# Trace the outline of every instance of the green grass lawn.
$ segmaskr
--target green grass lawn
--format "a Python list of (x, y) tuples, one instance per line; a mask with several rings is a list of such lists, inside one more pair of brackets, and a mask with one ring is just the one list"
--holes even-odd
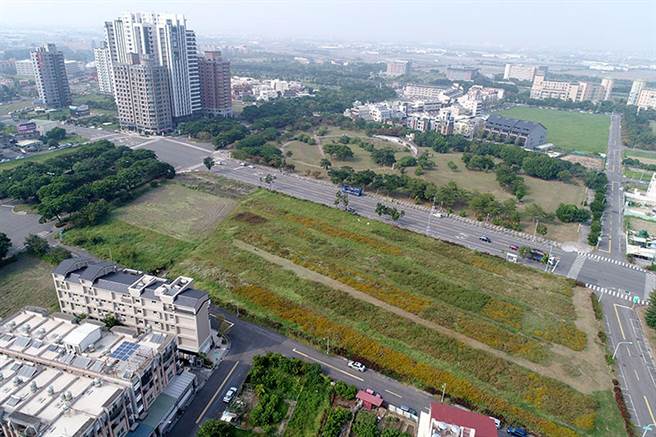
[(636, 149), (630, 149), (628, 148), (624, 150), (624, 156), (628, 158), (635, 158), (646, 164), (656, 164), (656, 151), (652, 151)]
[(150, 190), (129, 205), (117, 211), (117, 218), (135, 226), (145, 226), (149, 229), (183, 240), (196, 240), (202, 238), (215, 227), (216, 223), (228, 215), (236, 205), (236, 200), (220, 197), (198, 190), (191, 189), (175, 182), (167, 182), (163, 186)]
[(51, 275), (53, 266), (36, 258), (26, 255), (19, 255), (17, 261), (4, 266), (0, 267), (0, 317), (5, 317), (27, 305), (39, 306), (54, 311), (58, 309), (58, 302)]
[(547, 109), (519, 106), (501, 112), (501, 115), (526, 120), (541, 122), (547, 129), (547, 140), (564, 150), (588, 153), (606, 153), (607, 149), (609, 129), (610, 122), (608, 116), (600, 114), (593, 114), (568, 111), (562, 111), (554, 109)]

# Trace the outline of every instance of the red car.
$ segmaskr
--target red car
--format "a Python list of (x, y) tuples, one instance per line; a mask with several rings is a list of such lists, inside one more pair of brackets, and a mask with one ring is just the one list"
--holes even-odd
[(520, 248), (517, 245), (513, 244), (511, 246), (510, 244), (510, 249), (514, 251), (516, 251)]

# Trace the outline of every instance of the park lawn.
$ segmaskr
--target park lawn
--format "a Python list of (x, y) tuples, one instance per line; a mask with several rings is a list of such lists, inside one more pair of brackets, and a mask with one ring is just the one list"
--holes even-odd
[(53, 266), (37, 258), (21, 253), (16, 261), (0, 267), (0, 317), (3, 318), (27, 305), (36, 305), (54, 311), (58, 309), (58, 300), (54, 287), (51, 274)]
[(542, 123), (547, 129), (547, 140), (564, 150), (595, 154), (600, 153), (606, 153), (607, 149), (610, 122), (608, 116), (600, 114), (593, 114), (570, 111), (562, 111), (554, 109), (548, 109), (519, 106), (501, 111), (501, 115), (520, 119), (533, 121)]
[(310, 167), (315, 170), (321, 170), (319, 163), (323, 157), (319, 149), (320, 146), (307, 144), (297, 140), (286, 143), (282, 148), (284, 152), (291, 151), (293, 155), (287, 160), (297, 166), (302, 165), (308, 167)]
[(236, 200), (217, 196), (198, 190), (191, 189), (174, 181), (168, 181), (161, 186), (150, 190), (128, 205), (117, 212), (117, 218), (134, 226), (145, 226), (150, 229), (172, 237), (187, 241), (201, 239), (214, 228), (216, 224), (228, 215), (236, 205)]

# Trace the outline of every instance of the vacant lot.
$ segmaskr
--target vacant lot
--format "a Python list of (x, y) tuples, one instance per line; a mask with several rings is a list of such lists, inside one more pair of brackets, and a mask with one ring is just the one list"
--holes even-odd
[(547, 128), (547, 140), (565, 150), (592, 153), (606, 153), (607, 149), (610, 118), (606, 115), (585, 113), (528, 107), (521, 106), (512, 108), (501, 112), (502, 115), (525, 120), (540, 122)]
[(23, 163), (28, 162), (41, 162), (55, 157), (64, 156), (68, 154), (76, 152), (76, 148), (71, 148), (49, 151), (32, 155), (28, 157), (22, 159), (9, 161), (9, 162), (0, 163), (0, 171), (14, 168)]
[(656, 152), (652, 151), (643, 150), (635, 149), (625, 149), (624, 154), (625, 157), (634, 158), (638, 159), (642, 162), (646, 164), (656, 164)]
[(53, 311), (58, 309), (58, 302), (51, 275), (53, 266), (36, 258), (25, 255), (20, 255), (17, 261), (4, 266), (0, 268), (0, 317), (3, 318), (27, 305), (36, 305)]
[(119, 210), (117, 218), (135, 226), (143, 226), (169, 236), (185, 240), (195, 240), (201, 238), (232, 211), (236, 204), (235, 200), (216, 196), (199, 190), (195, 190), (174, 182), (169, 182), (158, 188), (150, 190), (128, 206)]
[(243, 199), (233, 213), (202, 241), (187, 243), (141, 227), (136, 227), (115, 218), (97, 228), (67, 231), (65, 240), (104, 255), (110, 247), (115, 260), (139, 269), (156, 259), (165, 263), (171, 275), (184, 274), (195, 278), (199, 287), (210, 292), (214, 302), (235, 304), (251, 315), (276, 322), (282, 330), (318, 344), (328, 339), (343, 353), (421, 387), (435, 388), (446, 381), (449, 394), (550, 435), (574, 435), (572, 429), (591, 435), (609, 435), (598, 427), (596, 390), (606, 390), (610, 382), (600, 351), (590, 347), (591, 336), (572, 302), (574, 292), (571, 282), (376, 222), (359, 221), (356, 216), (261, 190)]

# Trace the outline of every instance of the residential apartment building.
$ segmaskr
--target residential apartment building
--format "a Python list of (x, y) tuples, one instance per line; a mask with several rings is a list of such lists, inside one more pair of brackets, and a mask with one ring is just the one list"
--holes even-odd
[(405, 75), (409, 73), (410, 65), (409, 61), (396, 60), (398, 61), (387, 62), (386, 67), (386, 75), (391, 76), (398, 76)]
[(468, 90), (466, 94), (458, 98), (457, 101), (460, 105), (469, 111), (471, 115), (478, 115), (484, 110), (489, 108), (498, 103), (503, 98), (505, 91), (502, 89), (485, 87), (478, 85), (474, 85)]
[(601, 87), (603, 88), (604, 92), (603, 100), (607, 101), (611, 99), (612, 93), (614, 86), (614, 80), (610, 78), (603, 78), (601, 82)]
[(97, 75), (98, 85), (101, 93), (113, 95), (113, 78), (111, 57), (109, 49), (105, 43), (103, 47), (95, 48), (94, 51), (94, 57)]
[(6, 60), (0, 60), (0, 74), (16, 75), (17, 74), (16, 67), (16, 61), (13, 59), (10, 59)]
[(485, 122), (484, 133), (489, 139), (495, 137), (500, 141), (511, 141), (516, 144), (531, 149), (546, 143), (547, 130), (542, 124), (529, 121), (522, 120), (503, 117), (496, 114), (491, 114)]
[(152, 330), (175, 336), (179, 350), (189, 353), (207, 352), (212, 345), (212, 339), (209, 321), (209, 298), (207, 294), (191, 287), (193, 279), (184, 277), (179, 277), (173, 281), (125, 269), (121, 269), (113, 263), (99, 262), (83, 259), (68, 259), (59, 264), (54, 270), (52, 274), (62, 313), (72, 314), (86, 314), (92, 319), (101, 320), (110, 315), (114, 315), (126, 326), (133, 327), (142, 332)]
[(200, 82), (198, 75), (198, 64), (195, 32), (186, 28), (186, 20), (184, 16), (178, 15), (151, 13), (131, 13), (105, 23), (105, 36), (113, 68), (121, 64), (130, 63), (133, 55), (147, 56), (167, 71), (172, 111), (173, 118), (182, 118), (201, 111)]
[(147, 134), (161, 134), (173, 130), (173, 122), (169, 84), (169, 76), (167, 70), (145, 56), (139, 59), (134, 55), (133, 63), (115, 64), (112, 69), (114, 81), (114, 95), (118, 113), (119, 122), (122, 128), (134, 130)]
[(547, 67), (539, 67), (531, 65), (515, 64), (506, 64), (504, 71), (504, 80), (509, 80), (514, 79), (522, 81), (533, 81), (535, 76), (538, 71), (545, 72)]
[(627, 101), (627, 105), (631, 105), (635, 106), (637, 105), (640, 94), (645, 87), (646, 89), (646, 82), (642, 80), (634, 80), (631, 87)]
[(33, 62), (30, 58), (25, 60), (16, 60), (14, 63), (16, 71), (16, 75), (19, 76), (29, 78), (34, 78), (34, 67)]
[[(0, 407), (3, 413), (0, 417), (0, 426), (4, 436), (13, 437), (26, 436), (125, 436), (128, 432), (144, 425), (162, 430), (167, 426), (168, 414), (177, 410), (193, 391), (195, 377), (186, 371), (178, 375), (177, 352), (174, 336), (158, 333), (139, 334), (136, 329), (121, 327), (106, 329), (103, 323), (85, 320), (79, 323), (73, 315), (59, 313), (50, 314), (44, 309), (28, 307), (3, 320), (0, 326)], [(180, 395), (170, 399), (168, 394), (172, 387), (182, 387)], [(138, 424), (146, 416), (150, 419), (147, 424)]]
[(648, 109), (656, 109), (656, 89), (643, 88), (640, 93), (636, 105), (639, 110)]
[(63, 53), (57, 50), (55, 44), (48, 44), (31, 52), (31, 57), (36, 85), (39, 97), (42, 103), (50, 107), (57, 108), (65, 107), (71, 104), (70, 90), (65, 65)]
[(416, 85), (410, 84), (404, 86), (402, 93), (405, 98), (430, 102), (437, 102), (441, 104), (448, 104), (458, 97), (463, 95), (463, 91), (461, 87), (454, 86), (445, 89), (440, 87), (427, 85)]
[(201, 104), (204, 112), (213, 115), (228, 116), (232, 116), (231, 74), (230, 73), (230, 62), (222, 58), (220, 51), (207, 51), (204, 57), (199, 58), (198, 65), (200, 82)]
[(446, 76), (448, 80), (455, 81), (471, 81), (475, 79), (479, 72), (479, 68), (467, 67), (448, 67), (446, 70)]
[(605, 82), (606, 86), (610, 85), (610, 90), (606, 89), (605, 86), (585, 81), (574, 82), (547, 80), (544, 75), (539, 74), (535, 76), (530, 93), (530, 98), (535, 99), (554, 99), (567, 100), (575, 102), (589, 101), (598, 102), (604, 100), (612, 91), (612, 82)]

